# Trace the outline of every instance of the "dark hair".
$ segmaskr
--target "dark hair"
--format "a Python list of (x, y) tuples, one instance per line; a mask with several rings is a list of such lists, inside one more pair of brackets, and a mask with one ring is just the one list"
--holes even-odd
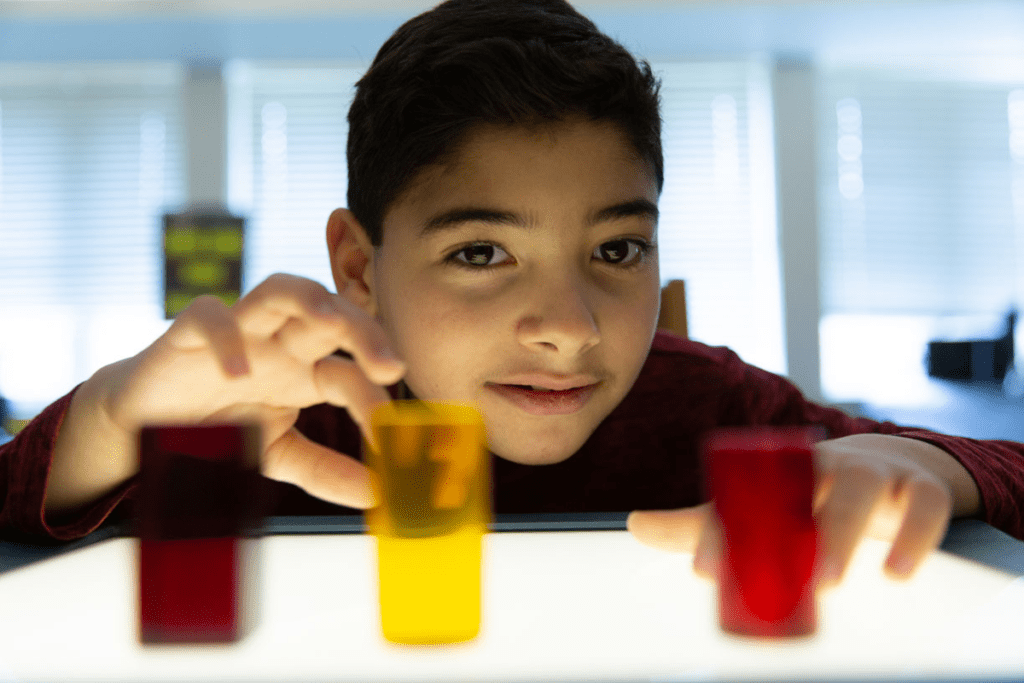
[(456, 152), (470, 127), (484, 123), (530, 126), (575, 115), (617, 123), (640, 157), (651, 166), (660, 192), (663, 182), (659, 83), (646, 60), (638, 62), (623, 46), (601, 32), (565, 0), (449, 0), (403, 24), (381, 47), (368, 71), (358, 83), (349, 115), (348, 162), (348, 206), (367, 231), (374, 246), (381, 245), (384, 214), (406, 189), (424, 166), (443, 163)]

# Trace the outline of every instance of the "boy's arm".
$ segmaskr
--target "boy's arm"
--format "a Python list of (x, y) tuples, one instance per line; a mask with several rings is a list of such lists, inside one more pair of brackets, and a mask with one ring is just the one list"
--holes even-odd
[[(732, 400), (728, 404), (723, 418), (736, 424), (809, 425), (823, 426), (830, 441), (856, 435), (877, 435), (872, 438), (858, 436), (857, 441), (876, 444), (875, 454), (884, 461), (893, 457), (910, 460), (927, 469), (949, 487), (950, 496), (954, 498), (953, 515), (958, 516), (980, 516), (995, 527), (1024, 540), (1024, 505), (1016, 502), (1024, 500), (1024, 444), (1006, 441), (973, 439), (937, 433), (929, 430), (849, 416), (839, 410), (811, 402), (787, 379), (746, 364), (736, 358), (729, 368)], [(829, 469), (844, 461), (831, 458), (819, 463)], [(878, 434), (899, 439), (879, 439)], [(977, 495), (976, 503), (971, 490), (971, 483)]]
[[(727, 389), (722, 425), (820, 425), (833, 437), (816, 446), (817, 467), (820, 473), (816, 509), (822, 535), (823, 553), (822, 571), (825, 581), (838, 579), (863, 534), (872, 534), (894, 542), (885, 567), (896, 576), (910, 576), (925, 556), (941, 542), (951, 516), (978, 516), (1019, 538), (1024, 538), (1024, 493), (1024, 445), (1002, 441), (983, 441), (950, 436), (846, 415), (840, 411), (810, 403), (788, 380), (744, 364), (735, 356), (724, 364)], [(707, 505), (676, 511), (635, 513), (628, 526), (640, 540), (658, 546), (693, 551), (698, 569), (711, 569), (717, 544), (713, 533), (707, 533)]]
[(856, 434), (820, 443), (816, 448), (817, 467), (823, 474), (818, 493), (821, 503), (816, 512), (822, 532), (823, 558), (822, 577), (827, 583), (839, 580), (861, 537), (866, 534), (893, 541), (885, 567), (893, 576), (908, 577), (926, 556), (941, 543), (951, 516), (965, 517), (978, 515), (980, 508), (980, 492), (969, 472), (949, 453), (929, 443), (901, 436), (880, 434)]
[(44, 503), (44, 515), (48, 517), (72, 514), (89, 501), (94, 501), (119, 488), (134, 475), (135, 466), (134, 445), (129, 434), (116, 428), (101, 409), (102, 401), (100, 391), (127, 361), (121, 361), (99, 369), (95, 375), (78, 387), (73, 394), (53, 443), (51, 465), (48, 473)]
[(56, 441), (70, 404), (81, 387), (76, 387), (72, 392), (53, 403), (27, 425), (13, 440), (0, 446), (0, 534), (6, 537), (41, 540), (72, 540), (84, 536), (97, 528), (131, 491), (131, 482), (126, 482), (71, 514), (47, 518), (44, 514), (44, 497)]
[[(374, 404), (389, 400), (382, 386), (395, 383), (404, 373), (404, 364), (388, 351), (387, 335), (375, 320), (350, 301), (305, 278), (275, 274), (229, 308), (213, 297), (198, 297), (155, 342), (135, 356), (100, 369), (54, 412), (55, 417), (5, 446), (0, 496), (4, 503), (3, 524), (54, 537), (46, 520), (61, 520), (103, 508), (108, 497), (122, 496), (137, 468), (134, 440), (140, 428), (148, 424), (256, 421), (262, 427), (261, 470), (267, 477), (296, 485), (329, 502), (365, 509), (374, 503), (366, 468), (352, 457), (311, 441), (294, 428), (301, 408), (324, 403), (346, 408), (363, 432)], [(337, 349), (346, 351), (351, 359), (334, 356)]]
[[(920, 440), (885, 434), (857, 434), (821, 442), (816, 447), (816, 466), (821, 474), (816, 493), (815, 513), (821, 536), (820, 578), (825, 584), (839, 582), (860, 540), (867, 535), (893, 543), (885, 563), (885, 570), (896, 578), (909, 578), (929, 553), (942, 542), (951, 516), (976, 516), (980, 509), (979, 491), (968, 471), (946, 451)], [(703, 574), (714, 576), (720, 543), (710, 519), (709, 504), (679, 510), (634, 512), (629, 518), (628, 527), (639, 540), (652, 546), (695, 553), (694, 567)]]

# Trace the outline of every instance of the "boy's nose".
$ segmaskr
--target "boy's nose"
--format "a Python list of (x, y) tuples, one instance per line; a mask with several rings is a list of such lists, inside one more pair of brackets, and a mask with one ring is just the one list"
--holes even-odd
[(577, 355), (596, 345), (600, 340), (600, 334), (593, 310), (593, 305), (583, 286), (576, 283), (559, 286), (556, 282), (540, 283), (536, 296), (531, 298), (533, 305), (527, 308), (517, 324), (517, 335), (520, 343), (526, 346), (547, 348), (565, 355)]

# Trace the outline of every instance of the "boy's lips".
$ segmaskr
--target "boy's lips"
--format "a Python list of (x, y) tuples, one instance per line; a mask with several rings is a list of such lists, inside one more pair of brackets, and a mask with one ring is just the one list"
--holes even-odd
[(589, 386), (600, 382), (595, 376), (582, 374), (570, 375), (549, 374), (541, 372), (530, 372), (505, 377), (498, 381), (487, 383), (496, 385), (529, 386), (536, 388), (561, 391)]
[(558, 415), (575, 413), (584, 407), (601, 383), (589, 377), (558, 377), (534, 375), (524, 375), (512, 378), (502, 383), (487, 383), (485, 387), (509, 402), (528, 413), (536, 415)]

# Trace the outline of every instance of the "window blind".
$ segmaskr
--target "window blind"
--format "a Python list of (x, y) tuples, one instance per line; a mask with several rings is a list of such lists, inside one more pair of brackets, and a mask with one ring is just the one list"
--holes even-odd
[(346, 205), (347, 180), (346, 147), (348, 130), (347, 117), (356, 81), (364, 74), (365, 65), (268, 65), (235, 63), (226, 71), (229, 119), (229, 206), (249, 219), (246, 248), (245, 287), (253, 287), (272, 273), (285, 272), (305, 276), (334, 290), (325, 238), (326, 222), (332, 210)]
[(1021, 178), (1022, 92), (1002, 80), (960, 73), (955, 69), (833, 66), (820, 73), (819, 146), (820, 158), (822, 318), (821, 324), (823, 389), (830, 398), (886, 404), (921, 404), (945, 400), (927, 380), (923, 360), (928, 340), (1000, 336), (1005, 313), (1024, 296), (1024, 185)]
[(1018, 263), (1008, 108), (1009, 87), (993, 84), (916, 79), (896, 71), (866, 70), (836, 70), (825, 74), (821, 117), (822, 259), (822, 300), (825, 313), (868, 313), (954, 315), (1003, 312), (1016, 298), (1016, 271)]
[(782, 323), (781, 291), (776, 223), (770, 89), (767, 69), (756, 62), (723, 63), (652, 63), (662, 82), (663, 146), (665, 161), (665, 184), (660, 201), (659, 249), (662, 280), (683, 279), (687, 284), (689, 332), (694, 339), (710, 344), (729, 346), (749, 362), (780, 374), (786, 371)]
[(180, 202), (183, 190), (178, 94), (181, 76), (177, 67), (169, 65), (17, 65), (0, 67), (0, 327), (0, 391), (28, 411), (59, 396), (105, 363), (137, 352), (162, 329), (159, 236), (161, 211)]

